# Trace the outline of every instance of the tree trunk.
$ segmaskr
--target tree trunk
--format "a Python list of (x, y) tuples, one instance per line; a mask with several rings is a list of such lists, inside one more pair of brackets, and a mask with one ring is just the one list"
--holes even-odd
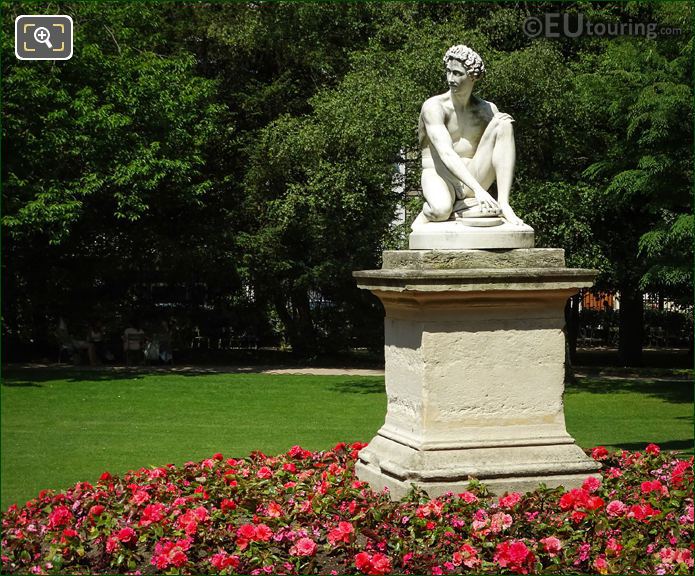
[[(273, 297), (274, 306), (286, 330), (288, 340), (294, 354), (301, 357), (310, 357), (316, 354), (317, 350), (316, 335), (311, 316), (308, 296), (305, 290), (297, 289), (292, 292), (291, 302), (287, 301), (285, 296), (279, 293)], [(287, 308), (291, 305), (291, 310)]]
[(619, 356), (621, 363), (625, 366), (640, 366), (642, 362), (643, 320), (643, 295), (637, 287), (629, 285), (622, 285), (620, 290), (619, 333)]
[(293, 351), (298, 355), (305, 357), (315, 356), (318, 350), (316, 332), (313, 323), (308, 294), (306, 290), (298, 289), (292, 293), (292, 302), (296, 312), (297, 334), (298, 338), (296, 344), (292, 342)]

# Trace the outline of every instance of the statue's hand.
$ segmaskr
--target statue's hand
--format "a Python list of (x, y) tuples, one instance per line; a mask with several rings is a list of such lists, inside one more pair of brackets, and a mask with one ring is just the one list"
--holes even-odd
[(492, 121), (502, 121), (507, 120), (510, 122), (514, 122), (514, 120), (512, 116), (506, 113), (502, 112), (498, 112), (493, 115)]
[(496, 200), (486, 191), (482, 188), (481, 188), (475, 192), (475, 197), (479, 203), (481, 211), (500, 211), (500, 206)]

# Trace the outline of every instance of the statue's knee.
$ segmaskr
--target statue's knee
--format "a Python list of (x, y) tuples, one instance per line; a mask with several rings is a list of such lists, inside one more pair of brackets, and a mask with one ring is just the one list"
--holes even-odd
[(511, 118), (507, 117), (504, 117), (497, 120), (496, 126), (498, 130), (502, 130), (513, 131), (513, 122)]
[(452, 208), (451, 206), (434, 206), (427, 204), (423, 207), (423, 211), (428, 220), (437, 222), (446, 220), (450, 217)]

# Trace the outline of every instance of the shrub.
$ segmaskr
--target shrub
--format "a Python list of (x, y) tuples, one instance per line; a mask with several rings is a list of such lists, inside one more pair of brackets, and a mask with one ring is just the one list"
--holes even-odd
[(2, 515), (2, 574), (13, 573), (164, 573), (277, 574), (316, 573), (412, 574), (499, 573), (615, 573), (686, 574), (693, 568), (693, 463), (649, 445), (644, 452), (609, 453), (605, 448), (594, 448), (591, 456), (604, 463), (601, 477), (588, 477), (582, 487), (570, 490), (541, 488), (526, 494), (489, 495), (483, 484), (472, 482), (466, 491), (432, 499), (414, 489), (404, 501), (390, 502), (386, 493), (376, 494), (354, 477), (354, 461), (361, 444), (340, 444), (328, 452), (309, 452), (297, 446), (277, 458), (256, 452), (243, 459), (223, 458), (221, 453), (197, 463), (136, 470), (118, 478), (105, 472), (94, 486), (82, 481), (64, 493), (45, 491), (22, 507), (12, 506)]

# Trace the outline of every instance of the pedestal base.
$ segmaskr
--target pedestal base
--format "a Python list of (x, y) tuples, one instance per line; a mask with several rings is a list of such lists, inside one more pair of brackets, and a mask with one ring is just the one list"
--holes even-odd
[(534, 229), (525, 224), (513, 225), (506, 222), (498, 226), (485, 227), (469, 226), (459, 219), (443, 222), (429, 222), (417, 224), (409, 236), (409, 248), (421, 250), (495, 249), (534, 248)]
[(566, 488), (579, 487), (587, 477), (595, 473), (599, 466), (584, 454), (569, 436), (561, 443), (548, 445), (479, 447), (442, 450), (420, 450), (401, 444), (378, 434), (360, 453), (356, 468), (358, 478), (369, 483), (372, 489), (379, 491), (388, 488), (390, 496), (395, 499), (403, 498), (413, 486), (423, 489), (432, 498), (449, 492), (458, 493), (466, 490), (471, 480), (475, 479), (485, 484), (491, 492), (498, 494), (515, 491), (522, 492), (534, 490), (542, 483), (549, 487), (562, 486)]
[(541, 482), (549, 486), (577, 487), (601, 466), (585, 455), (566, 431), (563, 407), (565, 340), (563, 331), (565, 301), (580, 288), (591, 286), (595, 271), (564, 268), (564, 256), (559, 250), (447, 250), (386, 252), (383, 269), (355, 272), (360, 287), (370, 289), (384, 303), (387, 410), (385, 422), (373, 440), (361, 451), (355, 471), (376, 490), (388, 487), (393, 498), (403, 497), (412, 485), (422, 487), (430, 496), (464, 490), (472, 477), (483, 482), (494, 491), (533, 490)]

